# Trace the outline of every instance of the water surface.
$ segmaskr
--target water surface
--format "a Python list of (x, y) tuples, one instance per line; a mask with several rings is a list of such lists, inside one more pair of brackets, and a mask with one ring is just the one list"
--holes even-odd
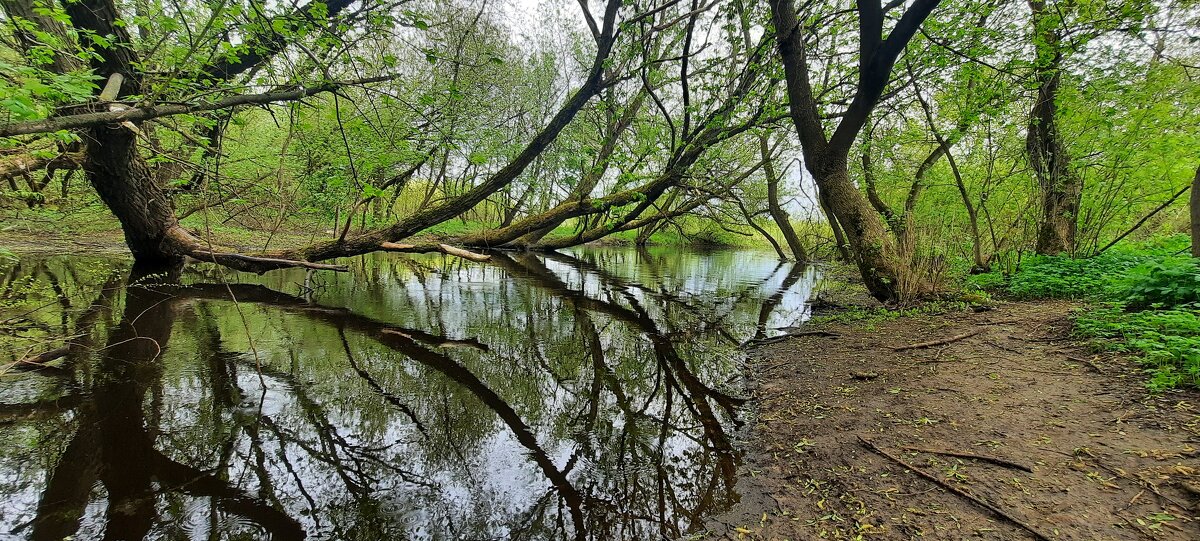
[[(380, 254), (349, 260), (349, 273), (282, 271), (260, 277), (203, 266), (188, 267), (180, 276), (134, 277), (123, 259), (32, 256), (0, 264), (0, 359), (5, 366), (0, 382), (0, 536), (21, 539), (496, 539), (674, 539), (703, 529), (706, 519), (734, 505), (740, 455), (735, 439), (745, 414), (743, 344), (804, 320), (815, 272), (756, 252), (607, 249), (545, 255), (498, 253), (486, 264), (446, 257)], [(35, 371), (12, 361), (65, 346), (63, 358)]]

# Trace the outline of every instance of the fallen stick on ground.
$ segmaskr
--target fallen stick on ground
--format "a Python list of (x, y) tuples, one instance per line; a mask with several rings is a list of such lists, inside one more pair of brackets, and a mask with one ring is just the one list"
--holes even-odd
[(792, 337), (811, 336), (834, 337), (840, 336), (838, 333), (820, 330), (815, 330), (811, 331), (803, 331), (791, 332), (783, 336)]
[(991, 463), (1001, 466), (1025, 471), (1029, 473), (1033, 473), (1032, 467), (1001, 458), (958, 451), (943, 450), (906, 446), (902, 446), (905, 450), (963, 458), (973, 459)]
[(1068, 360), (1082, 364), (1088, 367), (1094, 371), (1099, 374), (1104, 374), (1104, 371), (1092, 361), (1087, 359), (1082, 358), (1069, 355), (1065, 356)]
[(757, 346), (769, 344), (786, 340), (790, 338), (809, 336), (834, 337), (841, 336), (835, 332), (815, 330), (817, 331), (806, 331), (792, 332), (778, 336), (758, 339), (753, 339), (748, 341), (743, 345), (753, 345)]
[(903, 351), (928, 347), (946, 344), (974, 336), (984, 331), (980, 329), (954, 336), (948, 338), (912, 344), (904, 346), (893, 347), (893, 351)]
[(1010, 515), (998, 507), (942, 480), (934, 476), (916, 468), (876, 446), (871, 442), (860, 435), (857, 439), (870, 450), (900, 465), (950, 492), (970, 501), (986, 509), (996, 515), (1029, 532), (1039, 539), (1046, 541), (1051, 541), (1051, 538), (1017, 518)]

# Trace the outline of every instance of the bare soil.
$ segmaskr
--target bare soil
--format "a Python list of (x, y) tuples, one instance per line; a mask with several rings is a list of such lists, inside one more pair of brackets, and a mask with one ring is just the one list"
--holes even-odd
[[(1200, 392), (1175, 392), (1154, 396), (1145, 391), (1142, 375), (1134, 360), (1111, 354), (1097, 354), (1070, 338), (1069, 302), (1024, 302), (1003, 304), (991, 311), (908, 317), (880, 323), (831, 323), (804, 329), (829, 331), (836, 336), (808, 335), (761, 347), (755, 353), (758, 413), (750, 439), (749, 480), (742, 489), (744, 506), (724, 518), (723, 537), (756, 539), (943, 539), (1200, 540)], [(938, 346), (895, 351), (896, 347), (972, 334)]]

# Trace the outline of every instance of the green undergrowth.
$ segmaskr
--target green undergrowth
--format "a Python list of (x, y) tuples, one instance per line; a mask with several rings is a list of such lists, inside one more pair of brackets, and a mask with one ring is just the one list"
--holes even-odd
[(1000, 291), (1016, 298), (1062, 298), (1088, 301), (1088, 305), (1074, 313), (1075, 332), (1099, 349), (1136, 353), (1148, 374), (1148, 387), (1157, 391), (1181, 387), (1200, 387), (1200, 259), (1190, 258), (1188, 237), (1181, 235), (1115, 248), (1095, 257), (1075, 259), (1061, 256), (1038, 256), (1025, 261), (1013, 275), (985, 274), (969, 279), (975, 286)]

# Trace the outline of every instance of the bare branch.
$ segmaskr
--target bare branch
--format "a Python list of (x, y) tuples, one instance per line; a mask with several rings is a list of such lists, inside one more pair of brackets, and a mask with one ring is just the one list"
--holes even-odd
[(68, 116), (0, 125), (0, 137), (51, 132), (67, 129), (76, 129), (106, 124), (126, 122), (138, 122), (161, 117), (224, 109), (245, 105), (265, 104), (298, 100), (318, 94), (337, 90), (344, 87), (382, 82), (395, 79), (400, 75), (384, 75), (349, 81), (323, 83), (312, 87), (303, 87), (287, 91), (231, 96), (210, 102), (165, 104), (113, 109), (101, 112), (82, 113)]

